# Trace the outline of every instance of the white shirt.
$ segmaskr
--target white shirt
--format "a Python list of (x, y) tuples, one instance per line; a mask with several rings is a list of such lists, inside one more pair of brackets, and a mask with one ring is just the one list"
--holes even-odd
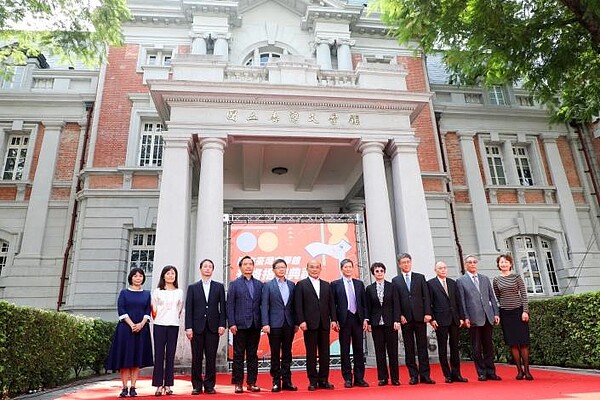
[(205, 296), (206, 303), (208, 303), (209, 296), (211, 283), (211, 279), (206, 280), (202, 279), (202, 283)]
[(309, 276), (310, 281), (312, 284), (314, 288), (318, 298), (320, 298), (320, 279), (318, 278), (316, 279)]
[(154, 324), (164, 326), (179, 326), (180, 317), (183, 307), (183, 293), (182, 289), (166, 290), (161, 290), (157, 288), (152, 291), (152, 308), (155, 313)]

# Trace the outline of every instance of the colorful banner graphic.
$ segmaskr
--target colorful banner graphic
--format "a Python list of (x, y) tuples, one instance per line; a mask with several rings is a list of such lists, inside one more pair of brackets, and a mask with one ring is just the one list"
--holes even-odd
[[(241, 224), (235, 223), (231, 225), (230, 281), (240, 276), (238, 261), (245, 255), (251, 256), (255, 262), (254, 277), (264, 282), (271, 280), (274, 276), (272, 266), (275, 259), (281, 258), (285, 260), (288, 266), (286, 278), (295, 282), (307, 277), (306, 266), (307, 262), (313, 258), (319, 258), (323, 266), (320, 278), (329, 282), (341, 277), (339, 262), (345, 258), (352, 259), (357, 266), (356, 226), (352, 223), (307, 223)], [(302, 332), (298, 331), (295, 336), (293, 344), (293, 356), (299, 358), (305, 357), (305, 350)], [(259, 359), (264, 358), (270, 358), (270, 352), (267, 334), (261, 334), (258, 355)], [(331, 331), (330, 342), (331, 355), (339, 355), (339, 344), (337, 332)], [(232, 337), (230, 333), (229, 342), (229, 357), (233, 358)], [(358, 278), (358, 268), (355, 268), (356, 277)]]

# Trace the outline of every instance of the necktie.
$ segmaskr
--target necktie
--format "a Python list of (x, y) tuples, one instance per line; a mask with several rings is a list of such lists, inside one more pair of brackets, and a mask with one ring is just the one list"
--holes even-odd
[(447, 284), (445, 279), (441, 281), (443, 282), (442, 283), (445, 293), (448, 295), (448, 289)]
[(411, 284), (410, 274), (408, 272), (405, 276), (405, 278), (406, 284), (409, 290), (410, 290)]
[(352, 280), (344, 279), (346, 281), (347, 285), (348, 308), (348, 311), (355, 315), (356, 311), (356, 299)]
[(287, 305), (289, 298), (289, 289), (286, 281), (280, 282), (282, 281), (278, 281), (278, 284), (279, 288), (284, 304)]
[(480, 291), (480, 289), (478, 277), (479, 276), (475, 275), (473, 277), (473, 281), (478, 291)]

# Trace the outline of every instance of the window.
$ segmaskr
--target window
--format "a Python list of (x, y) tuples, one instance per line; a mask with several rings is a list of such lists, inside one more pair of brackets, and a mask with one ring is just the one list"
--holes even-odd
[(139, 166), (161, 166), (162, 162), (164, 143), (162, 135), (163, 128), (161, 123), (148, 123), (143, 123), (140, 141)]
[(153, 266), (154, 252), (156, 237), (155, 232), (145, 232), (137, 231), (132, 233), (130, 246), (129, 269), (136, 267), (138, 267), (145, 271), (146, 281), (144, 285), (145, 288), (150, 288), (151, 286)]
[(505, 105), (507, 104), (505, 98), (504, 91), (502, 86), (492, 86), (488, 91), (490, 103), (494, 105)]
[(23, 172), (25, 165), (29, 140), (29, 135), (21, 134), (11, 134), (8, 138), (6, 154), (3, 171), (2, 179), (7, 180), (21, 180), (23, 176)]
[(503, 163), (501, 151), (499, 146), (491, 145), (487, 145), (485, 148), (491, 180), (492, 185), (506, 185), (506, 178)]
[(526, 146), (513, 146), (513, 153), (516, 165), (518, 178), (520, 185), (525, 186), (530, 186), (534, 185), (534, 181), (532, 176), (530, 164), (529, 157)]
[(284, 50), (276, 46), (266, 46), (255, 49), (254, 51), (247, 59), (243, 65), (250, 66), (263, 66), (273, 60), (281, 58), (282, 55), (286, 53)]
[(559, 294), (560, 291), (558, 281), (555, 263), (551, 247), (551, 242), (543, 238), (535, 236), (515, 236), (507, 241), (507, 247), (512, 248), (514, 256), (514, 267), (517, 273), (521, 274), (528, 294), (534, 295), (553, 294)]
[(163, 49), (157, 50), (159, 49), (146, 49), (146, 60), (145, 65), (160, 66), (170, 66), (172, 59), (172, 50)]
[(0, 240), (0, 276), (2, 276), (2, 272), (5, 267), (6, 267), (8, 258), (8, 254), (9, 246), (8, 242), (4, 241), (5, 240)]
[(0, 78), (0, 88), (5, 89), (17, 89), (21, 88), (25, 74), (26, 66), (13, 66), (11, 67), (7, 67), (7, 71), (9, 74), (9, 78)]

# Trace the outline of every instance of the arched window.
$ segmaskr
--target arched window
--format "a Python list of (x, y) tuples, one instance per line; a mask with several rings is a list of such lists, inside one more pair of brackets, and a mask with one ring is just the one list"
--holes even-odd
[(264, 66), (269, 62), (275, 59), (279, 59), (282, 55), (287, 54), (286, 50), (280, 47), (271, 45), (255, 48), (251, 54), (249, 54), (244, 63), (244, 65), (249, 66)]

